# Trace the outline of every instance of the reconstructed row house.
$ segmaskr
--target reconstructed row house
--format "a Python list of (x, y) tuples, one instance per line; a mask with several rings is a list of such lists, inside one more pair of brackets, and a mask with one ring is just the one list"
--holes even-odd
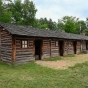
[(78, 53), (82, 51), (86, 51), (88, 48), (88, 37), (84, 35), (80, 35), (74, 34), (58, 31), (44, 30), (35, 28), (28, 26), (20, 26), (12, 24), (0, 23), (0, 61), (5, 62), (11, 64), (17, 64), (24, 63), (35, 60), (40, 60), (46, 58), (54, 57), (58, 56), (62, 56), (70, 54), (74, 54)]

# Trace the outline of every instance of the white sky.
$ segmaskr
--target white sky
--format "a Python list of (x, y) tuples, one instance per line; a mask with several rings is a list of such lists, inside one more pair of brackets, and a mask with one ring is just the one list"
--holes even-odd
[(34, 2), (35, 6), (37, 9), (38, 10), (36, 14), (36, 18), (41, 18), (42, 16), (42, 18), (46, 17), (47, 19), (51, 18), (52, 20), (57, 22), (58, 20), (59, 19), (63, 17), (64, 16), (76, 16), (76, 17), (81, 19), (79, 20), (86, 20), (86, 17), (88, 17), (88, 0), (31, 0)]

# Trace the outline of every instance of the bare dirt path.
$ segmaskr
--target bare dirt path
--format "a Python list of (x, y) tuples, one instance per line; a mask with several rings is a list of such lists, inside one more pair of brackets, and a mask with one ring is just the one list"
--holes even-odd
[(36, 61), (37, 64), (51, 68), (58, 69), (66, 69), (70, 66), (71, 67), (78, 63), (83, 63), (87, 61), (88, 61), (88, 54), (83, 54), (79, 55), (75, 55), (74, 57), (62, 57), (62, 60), (52, 61)]

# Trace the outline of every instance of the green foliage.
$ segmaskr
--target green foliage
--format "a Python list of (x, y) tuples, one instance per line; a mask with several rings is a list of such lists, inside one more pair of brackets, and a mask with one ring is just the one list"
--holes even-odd
[(34, 23), (35, 15), (37, 11), (37, 9), (35, 9), (35, 6), (32, 1), (26, 0), (24, 0), (23, 9), (23, 24), (28, 25), (33, 25)]
[(9, 11), (7, 10), (2, 1), (3, 0), (0, 0), (0, 22), (9, 23), (11, 22), (11, 15)]
[(0, 16), (2, 14), (4, 9), (2, 5), (3, 5), (2, 0), (0, 0)]
[(65, 57), (75, 57), (75, 55), (73, 54), (69, 54), (67, 55), (63, 56)]
[(2, 16), (0, 16), (0, 22), (9, 23), (11, 22), (11, 15), (8, 11), (4, 11), (6, 12), (3, 12)]
[(48, 28), (47, 24), (43, 24), (39, 26), (39, 28), (44, 29)]
[(39, 28), (44, 29), (56, 30), (57, 28), (57, 23), (52, 21), (52, 19), (49, 19), (49, 20), (46, 18), (39, 18), (41, 19), (37, 19), (37, 25), (35, 27)]
[(86, 31), (87, 27), (86, 28), (86, 23), (82, 20), (80, 21), (78, 21), (78, 25), (81, 26), (81, 31), (80, 32), (86, 33), (83, 31)]
[(56, 30), (57, 28), (56, 22), (53, 22), (52, 19), (49, 19), (48, 24), (48, 28), (51, 30)]
[(31, 25), (31, 27), (34, 23), (35, 15), (37, 11), (33, 2), (29, 0), (24, 0), (23, 4), (22, 1), (23, 0), (13, 0), (15, 1), (11, 0), (9, 1), (11, 2), (6, 5), (8, 5), (8, 9), (11, 13), (12, 23), (24, 25)]
[(22, 16), (22, 10), (21, 12), (22, 7), (21, 0), (13, 0), (15, 1), (10, 1), (10, 3), (8, 3), (8, 9), (11, 13), (12, 23), (19, 24), (22, 22), (22, 18), (21, 20)]
[(86, 54), (86, 51), (80, 51), (82, 52), (78, 53), (78, 55), (82, 54)]
[[(44, 29), (48, 28), (48, 22), (47, 18), (41, 18), (38, 20), (39, 24), (39, 28), (43, 28)], [(42, 27), (43, 24), (44, 27)]]
[[(86, 25), (84, 21), (80, 21), (79, 18), (78, 18), (71, 16), (65, 16), (61, 19), (59, 19), (57, 24), (58, 28), (59, 29), (64, 30), (69, 33), (79, 34), (79, 33), (84, 31), (86, 29)], [(80, 25), (81, 27), (81, 32), (80, 29)]]

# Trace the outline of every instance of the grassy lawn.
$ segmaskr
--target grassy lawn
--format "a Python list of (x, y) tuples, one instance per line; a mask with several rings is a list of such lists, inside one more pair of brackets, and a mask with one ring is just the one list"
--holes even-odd
[(41, 61), (53, 61), (62, 60), (62, 58), (60, 57), (56, 57), (52, 58), (46, 58)]
[(88, 62), (86, 62), (82, 64), (77, 64), (73, 67), (69, 67), (68, 69), (62, 70), (56, 70), (38, 65), (34, 62), (30, 62), (30, 63), (22, 65), (16, 66), (10, 66), (3, 63), (0, 63), (0, 88), (88, 88)]
[(78, 55), (67, 55), (63, 57), (62, 57), (48, 58), (46, 61), (46, 59), (42, 61), (41, 60), (37, 61), (36, 62), (36, 63), (45, 67), (47, 67), (55, 69), (67, 69), (68, 67), (72, 67), (76, 64), (80, 63), (80, 64), (85, 62), (88, 61), (88, 54), (80, 54)]

